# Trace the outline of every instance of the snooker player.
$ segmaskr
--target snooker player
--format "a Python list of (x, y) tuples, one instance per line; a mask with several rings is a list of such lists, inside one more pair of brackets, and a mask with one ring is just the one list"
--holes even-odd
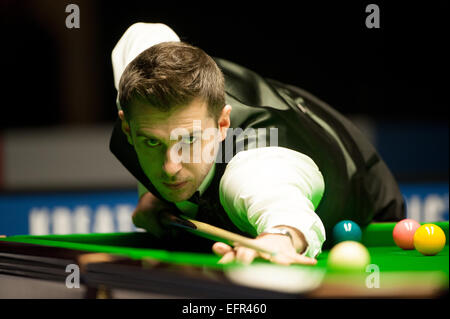
[(340, 220), (351, 219), (363, 227), (373, 221), (395, 221), (405, 218), (404, 201), (397, 184), (389, 170), (374, 148), (349, 120), (325, 103), (302, 89), (262, 77), (252, 71), (228, 61), (208, 56), (204, 51), (181, 41), (174, 31), (164, 24), (136, 23), (126, 31), (113, 50), (112, 59), (119, 117), (112, 134), (109, 149), (138, 180), (139, 202), (133, 214), (133, 223), (161, 240), (182, 246), (197, 245), (191, 237), (172, 231), (162, 226), (158, 214), (167, 209), (239, 234), (254, 237), (254, 241), (280, 253), (272, 256), (238, 245), (232, 247), (219, 241), (212, 246), (213, 251), (222, 256), (221, 262), (225, 263), (234, 260), (250, 264), (257, 256), (282, 264), (315, 264), (330, 230)]

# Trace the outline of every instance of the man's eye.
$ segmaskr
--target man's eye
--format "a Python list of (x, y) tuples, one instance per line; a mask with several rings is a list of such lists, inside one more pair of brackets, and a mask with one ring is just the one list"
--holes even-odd
[(182, 138), (182, 142), (186, 144), (193, 144), (197, 139), (197, 137), (196, 137), (192, 135), (193, 136), (184, 137)]
[(159, 141), (156, 139), (146, 139), (145, 143), (150, 147), (155, 147), (160, 145), (160, 141)]

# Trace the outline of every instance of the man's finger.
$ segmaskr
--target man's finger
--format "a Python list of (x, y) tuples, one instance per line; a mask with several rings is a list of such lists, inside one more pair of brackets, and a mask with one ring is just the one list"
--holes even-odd
[(218, 255), (223, 256), (227, 253), (234, 250), (233, 249), (231, 246), (221, 242), (216, 242), (212, 247), (213, 252), (217, 254)]
[(132, 221), (135, 226), (139, 228), (142, 228), (146, 230), (150, 233), (154, 235), (159, 238), (161, 238), (164, 232), (160, 225), (156, 222), (156, 217), (149, 212), (147, 211), (143, 211), (135, 210), (132, 216)]
[(258, 253), (254, 250), (246, 247), (237, 247), (236, 250), (236, 257), (237, 261), (238, 261), (245, 264), (249, 264), (254, 260)]
[(294, 257), (295, 263), (307, 265), (315, 265), (317, 264), (317, 260), (313, 258), (308, 257), (298, 254), (297, 253)]
[(235, 258), (235, 252), (233, 250), (224, 254), (222, 258), (217, 262), (221, 264), (226, 264), (232, 262)]
[(288, 255), (281, 254), (274, 256), (271, 260), (271, 261), (276, 263), (285, 265), (296, 264), (309, 265), (313, 265), (317, 264), (317, 260), (315, 259), (304, 256), (298, 254), (292, 255)]

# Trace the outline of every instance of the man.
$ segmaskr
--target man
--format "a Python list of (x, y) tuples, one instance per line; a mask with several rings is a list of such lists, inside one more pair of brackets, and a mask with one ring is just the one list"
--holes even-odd
[(213, 245), (213, 250), (223, 258), (219, 261), (224, 263), (236, 260), (250, 264), (257, 256), (282, 264), (315, 264), (326, 238), (326, 234), (341, 219), (352, 219), (363, 227), (372, 221), (399, 220), (405, 217), (403, 198), (392, 175), (373, 147), (347, 119), (320, 100), (301, 89), (263, 78), (249, 70), (225, 60), (213, 59), (200, 49), (180, 41), (177, 35), (166, 25), (138, 23), (128, 29), (113, 50), (112, 59), (116, 86), (118, 93), (119, 120), (112, 134), (110, 146), (112, 152), (139, 181), (139, 202), (133, 215), (133, 222), (155, 236), (179, 245), (197, 245), (194, 239), (185, 234), (173, 233), (161, 226), (158, 212), (168, 209), (237, 233), (255, 237), (254, 241), (278, 252), (274, 257), (243, 247), (232, 247), (220, 242)]

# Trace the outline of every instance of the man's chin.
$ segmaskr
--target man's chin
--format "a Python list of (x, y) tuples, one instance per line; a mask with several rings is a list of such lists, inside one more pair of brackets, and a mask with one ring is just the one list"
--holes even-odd
[(185, 191), (187, 192), (179, 192), (181, 193), (173, 192), (166, 192), (160, 194), (167, 200), (167, 201), (175, 203), (185, 201), (192, 197), (193, 193), (189, 192)]

